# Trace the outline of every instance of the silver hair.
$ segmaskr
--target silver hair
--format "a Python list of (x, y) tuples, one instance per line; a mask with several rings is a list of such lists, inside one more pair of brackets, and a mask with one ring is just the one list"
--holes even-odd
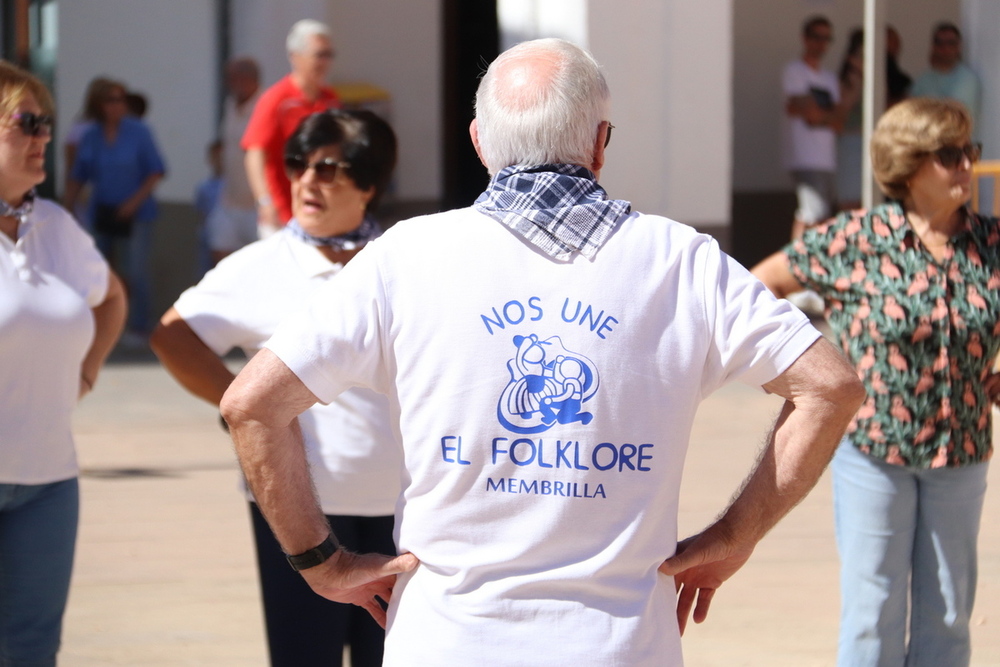
[(297, 53), (303, 53), (308, 47), (308, 38), (315, 35), (331, 38), (331, 32), (329, 26), (323, 23), (313, 19), (302, 19), (294, 24), (288, 34), (286, 41), (286, 50), (288, 54)]
[[(553, 163), (562, 163), (591, 166), (597, 133), (601, 122), (606, 120), (610, 105), (610, 91), (597, 63), (588, 52), (565, 40), (549, 38), (524, 42), (504, 52), (489, 66), (478, 87), (475, 105), (480, 152), (491, 175), (510, 165), (531, 166)], [(512, 89), (510, 77), (503, 74), (506, 67), (531, 60), (546, 60), (553, 65), (551, 72), (540, 71), (540, 80)]]

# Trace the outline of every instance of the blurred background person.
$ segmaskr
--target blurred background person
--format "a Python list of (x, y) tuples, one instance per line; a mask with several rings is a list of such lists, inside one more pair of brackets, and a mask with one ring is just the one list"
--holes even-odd
[(841, 621), (838, 660), (840, 667), (917, 664), (958, 666), (970, 664), (969, 624), (977, 583), (977, 539), (992, 448), (991, 406), (1000, 397), (1000, 377), (991, 372), (1000, 344), (1000, 221), (969, 211), (971, 168), (981, 151), (971, 140), (973, 121), (964, 106), (953, 101), (911, 97), (888, 110), (876, 125), (870, 148), (875, 177), (889, 201), (870, 210), (845, 213), (815, 228), (752, 270), (778, 297), (808, 287), (823, 296), (829, 325), (866, 386), (867, 395), (832, 462), (837, 542), (841, 560)]
[(862, 109), (860, 93), (863, 81), (863, 58), (864, 36), (862, 29), (855, 29), (850, 34), (846, 51), (838, 75), (841, 93), (841, 98), (854, 101), (847, 110), (841, 131), (837, 136), (837, 182), (838, 208), (843, 209), (859, 208), (861, 201), (861, 172), (863, 155), (862, 144)]
[[(326, 111), (308, 117), (286, 144), (285, 161), (291, 187), (294, 217), (282, 231), (233, 253), (184, 294), (162, 318), (150, 341), (153, 349), (171, 374), (187, 389), (216, 407), (234, 377), (220, 358), (237, 346), (251, 356), (261, 348), (284, 317), (305, 305), (316, 290), (333, 278), (357, 252), (381, 233), (372, 213), (389, 181), (396, 159), (396, 139), (388, 124), (371, 112)], [(316, 404), (299, 418), (320, 501), (329, 523), (348, 550), (395, 554), (392, 536), (393, 515), (400, 488), (399, 459), (385, 456), (386, 446), (394, 443), (386, 397), (365, 389), (350, 389), (328, 405)], [(384, 632), (362, 607), (338, 604), (313, 593), (303, 578), (293, 571), (252, 498), (250, 508), (254, 528), (271, 663), (275, 667), (340, 664), (344, 646), (349, 644), (353, 667), (381, 666)]]
[(962, 37), (958, 27), (951, 23), (941, 22), (933, 30), (930, 57), (930, 68), (921, 74), (913, 84), (911, 91), (912, 96), (955, 100), (962, 103), (969, 111), (975, 124), (978, 124), (981, 104), (981, 85), (978, 77), (972, 69), (962, 61)]
[(34, 196), (34, 187), (45, 181), (45, 149), (53, 134), (53, 101), (42, 83), (26, 72), (0, 60), (0, 659), (2, 665), (55, 665), (73, 562), (79, 508), (78, 467), (71, 428), (72, 413), (77, 401), (94, 388), (101, 367), (123, 329), (126, 308), (123, 287), (95, 247), (92, 238), (57, 204)]
[(224, 110), (219, 132), (222, 144), (222, 188), (219, 206), (215, 207), (206, 223), (207, 239), (213, 265), (227, 255), (256, 240), (258, 236), (255, 197), (248, 181), (244, 163), (245, 155), (241, 145), (241, 140), (259, 96), (259, 67), (252, 58), (236, 58), (227, 63), (225, 71), (226, 84), (229, 93), (224, 102)]
[[(210, 247), (209, 238), (210, 231), (208, 227), (209, 222), (221, 205), (221, 199), (224, 185), (223, 176), (223, 140), (217, 139), (209, 144), (206, 151), (206, 162), (210, 170), (210, 175), (198, 183), (195, 192), (195, 208), (199, 215), (197, 268), (199, 279), (218, 262), (213, 257)], [(256, 225), (254, 221), (254, 230)]]
[(150, 258), (153, 236), (153, 224), (158, 211), (152, 193), (165, 174), (166, 167), (149, 128), (141, 121), (128, 114), (125, 84), (110, 81), (100, 87), (98, 94), (101, 100), (96, 124), (82, 136), (65, 196), (66, 207), (73, 210), (83, 184), (90, 183), (92, 192), (89, 210), (98, 247), (114, 268), (125, 277), (129, 298), (128, 331), (123, 342), (133, 345), (144, 345), (151, 326), (151, 295)]
[(340, 106), (338, 95), (326, 81), (335, 56), (328, 26), (312, 19), (304, 19), (294, 24), (287, 37), (286, 48), (292, 72), (263, 92), (255, 106), (241, 144), (245, 152), (245, 170), (257, 204), (259, 232), (262, 238), (275, 231), (288, 222), (292, 215), (290, 191), (290, 184), (284, 169), (284, 145), (303, 119), (312, 113)]
[[(83, 106), (67, 132), (63, 144), (64, 167), (65, 171), (63, 187), (63, 193), (68, 191), (78, 146), (84, 134), (96, 123), (101, 111), (100, 107), (102, 103), (101, 95), (105, 86), (110, 82), (109, 78), (97, 77), (90, 81), (86, 91)], [(81, 193), (72, 212), (88, 232), (92, 230), (86, 204), (87, 194)]]

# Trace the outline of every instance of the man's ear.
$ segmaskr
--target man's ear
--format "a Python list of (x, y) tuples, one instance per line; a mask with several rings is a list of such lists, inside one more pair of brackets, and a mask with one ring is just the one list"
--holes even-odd
[(595, 142), (593, 154), (592, 163), (589, 168), (595, 175), (599, 175), (602, 168), (605, 162), (605, 148), (606, 138), (609, 131), (609, 121), (602, 121), (599, 127)]
[(488, 167), (482, 154), (478, 138), (478, 133), (477, 120), (474, 118), (471, 123), (469, 129), (472, 142), (477, 155), (484, 167)]

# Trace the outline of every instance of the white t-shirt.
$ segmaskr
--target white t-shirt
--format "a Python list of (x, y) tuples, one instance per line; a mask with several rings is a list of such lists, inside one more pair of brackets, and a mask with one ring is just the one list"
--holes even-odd
[(680, 665), (681, 654), (672, 581), (656, 570), (676, 550), (678, 493), (691, 426), (699, 401), (729, 379), (760, 385), (777, 376), (819, 336), (802, 314), (773, 296), (707, 236), (665, 218), (631, 214), (591, 262), (577, 254), (569, 262), (552, 261), (499, 223), (469, 208), (401, 222), (368, 247), (303, 311), (285, 322), (267, 344), (322, 401), (355, 384), (387, 392), (402, 440), (406, 467), (402, 500), (396, 515), (397, 546), (418, 556), (421, 566), (398, 580), (390, 607), (385, 666), (469, 665), (487, 658), (490, 665)]
[[(784, 162), (786, 170), (811, 170), (836, 172), (836, 133), (829, 127), (811, 127), (800, 117), (789, 117), (786, 113), (784, 117), (785, 125), (785, 143)], [(784, 70), (782, 80), (782, 87), (785, 98), (812, 94), (823, 107), (839, 103), (839, 83), (834, 73), (824, 69), (814, 70), (801, 60), (788, 63)]]
[(71, 429), (72, 411), (77, 403), (82, 363), (95, 335), (92, 309), (105, 299), (109, 277), (108, 267), (90, 238), (64, 209), (49, 200), (37, 199), (31, 217), (19, 227), (17, 243), (0, 233), (0, 483), (41, 484), (74, 478), (79, 472)]
[[(195, 286), (185, 291), (174, 305), (185, 321), (213, 352), (222, 356), (237, 346), (250, 355), (257, 352), (283, 319), (303, 306), (314, 293), (340, 271), (342, 265), (332, 263), (315, 248), (282, 231), (263, 241), (249, 245), (224, 259)], [(299, 417), (314, 480), (324, 513), (329, 515), (384, 516), (393, 514), (400, 489), (400, 451), (390, 427), (387, 398), (369, 390), (357, 389), (343, 393), (328, 405), (316, 405)]]

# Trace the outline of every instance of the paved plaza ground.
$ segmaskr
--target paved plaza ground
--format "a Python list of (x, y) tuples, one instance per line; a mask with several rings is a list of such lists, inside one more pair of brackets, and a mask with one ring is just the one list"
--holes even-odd
[[(65, 627), (60, 667), (160, 666), (261, 667), (267, 665), (248, 512), (237, 487), (238, 473), (229, 439), (219, 428), (217, 412), (180, 389), (156, 363), (139, 362), (111, 364), (77, 412), (76, 429), (82, 467), (82, 512), (77, 561)], [(750, 563), (717, 593), (712, 613), (704, 625), (689, 627), (683, 643), (688, 667), (818, 667), (834, 664), (838, 608), (837, 560), (833, 538), (830, 482), (827, 474), (814, 492), (761, 543)], [(729, 385), (703, 403), (695, 425), (681, 499), (681, 528), (686, 533), (697, 531), (720, 511), (750, 466), (763, 435), (780, 406), (780, 400), (743, 385)], [(973, 665), (1000, 666), (1000, 471), (994, 464), (980, 539), (980, 581), (973, 627)]]

